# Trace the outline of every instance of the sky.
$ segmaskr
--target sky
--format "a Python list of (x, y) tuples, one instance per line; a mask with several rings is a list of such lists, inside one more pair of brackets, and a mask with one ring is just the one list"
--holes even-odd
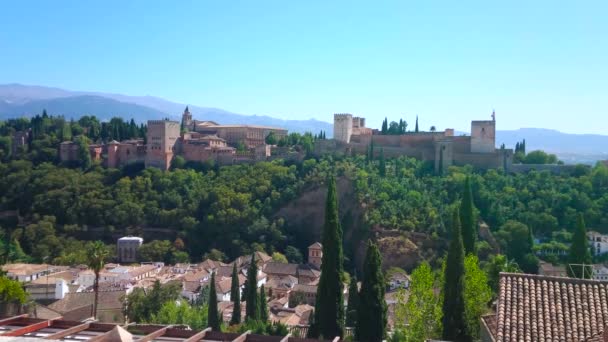
[(289, 119), (316, 119), (331, 122), (334, 114), (347, 112), (366, 117), (368, 127), (378, 127), (386, 116), (390, 121), (404, 118), (412, 127), (418, 114), (421, 127), (454, 128), (467, 132), (473, 119), (489, 119), (492, 111), (496, 110), (497, 128), (544, 127), (571, 133), (608, 133), (608, 1), (515, 0), (511, 1), (269, 1), (184, 1), (95, 1), (35, 1), (2, 1), (0, 18), (0, 82), (51, 86), (75, 90), (113, 92), (131, 95), (152, 95), (183, 103), (220, 108), (237, 113), (265, 115)]

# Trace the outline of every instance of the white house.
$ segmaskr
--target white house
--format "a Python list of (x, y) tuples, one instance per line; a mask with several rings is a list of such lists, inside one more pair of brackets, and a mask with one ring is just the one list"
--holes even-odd
[(7, 264), (2, 266), (2, 270), (7, 273), (6, 274), (8, 278), (22, 282), (29, 282), (37, 279), (47, 274), (52, 273), (56, 271), (57, 267), (52, 265), (42, 264), (34, 264), (16, 263), (14, 264)]
[(593, 255), (600, 255), (608, 253), (608, 236), (595, 231), (589, 231), (587, 234), (588, 239), (591, 249)]

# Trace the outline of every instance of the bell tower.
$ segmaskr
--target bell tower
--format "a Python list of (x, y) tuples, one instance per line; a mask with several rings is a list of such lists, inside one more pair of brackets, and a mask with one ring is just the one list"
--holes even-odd
[(315, 243), (308, 247), (308, 263), (315, 266), (319, 269), (320, 269), (323, 255), (322, 246), (319, 242), (315, 242)]
[(189, 107), (187, 106), (184, 111), (182, 117), (182, 130), (187, 131), (193, 130), (192, 123), (192, 116), (190, 112), (189, 111)]

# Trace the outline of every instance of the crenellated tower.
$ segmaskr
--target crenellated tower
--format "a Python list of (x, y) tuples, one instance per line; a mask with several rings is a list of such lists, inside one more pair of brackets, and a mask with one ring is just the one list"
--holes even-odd
[(349, 143), (352, 134), (353, 128), (353, 118), (352, 114), (345, 113), (341, 114), (334, 114), (334, 131), (333, 138), (338, 141)]

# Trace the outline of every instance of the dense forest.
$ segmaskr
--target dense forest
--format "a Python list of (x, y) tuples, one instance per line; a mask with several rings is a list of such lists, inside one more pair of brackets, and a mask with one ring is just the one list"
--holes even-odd
[[(124, 234), (140, 234), (145, 228), (174, 232), (172, 240), (147, 242), (142, 251), (142, 258), (171, 262), (188, 260), (199, 261), (204, 255), (229, 259), (256, 250), (285, 253), (290, 260), (298, 260), (312, 238), (302, 240), (292, 229), (292, 225), (274, 214), (304, 192), (323, 185), (330, 174), (347, 179), (353, 184), (363, 219), (363, 238), (373, 227), (423, 233), (435, 238), (449, 238), (450, 209), (460, 200), (466, 177), (470, 176), (476, 216), (488, 225), (503, 252), (527, 269), (534, 269), (535, 253), (559, 262), (559, 249), (567, 249), (579, 213), (583, 214), (588, 229), (608, 232), (608, 169), (604, 166), (578, 167), (569, 175), (555, 175), (545, 172), (511, 175), (499, 170), (480, 171), (467, 167), (452, 167), (442, 176), (436, 175), (429, 163), (403, 157), (398, 159), (370, 158), (365, 156), (308, 158), (298, 164), (278, 160), (253, 164), (217, 167), (211, 164), (190, 163), (177, 165), (168, 172), (131, 165), (122, 169), (106, 169), (94, 163), (85, 165), (60, 165), (56, 159), (59, 141), (83, 139), (85, 143), (107, 139), (143, 137), (146, 127), (120, 120), (100, 124), (94, 117), (84, 117), (76, 122), (68, 122), (59, 117), (49, 117), (44, 114), (31, 119), (11, 120), (0, 124), (0, 208), (2, 212), (18, 210), (24, 222), (20, 225), (10, 220), (2, 221), (2, 254), (6, 261), (27, 260), (40, 262), (47, 257), (59, 264), (83, 263), (83, 249), (88, 240), (101, 237), (108, 245), (113, 243), (113, 236)], [(10, 137), (14, 132), (29, 128), (34, 132), (26, 147), (13, 154)], [(477, 245), (482, 260), (494, 252), (489, 243), (482, 240)]]

